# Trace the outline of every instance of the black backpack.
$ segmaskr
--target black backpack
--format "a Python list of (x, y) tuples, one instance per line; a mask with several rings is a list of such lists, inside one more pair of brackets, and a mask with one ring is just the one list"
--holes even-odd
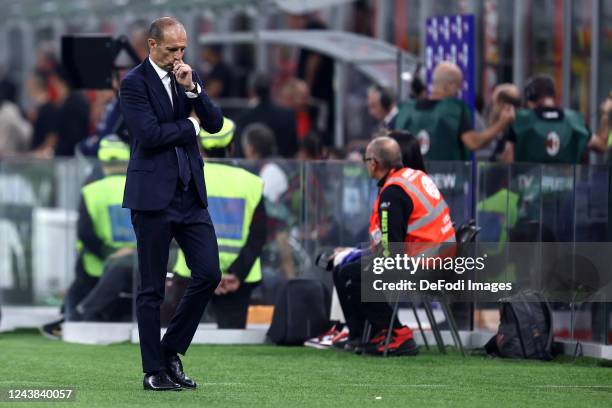
[(542, 295), (534, 291), (523, 291), (511, 297), (501, 301), (500, 309), (501, 319), (497, 334), (493, 336), (485, 346), (486, 352), (490, 355), (500, 357), (545, 360), (551, 360), (553, 356), (553, 337), (552, 312), (549, 304)]
[(279, 292), (276, 302), (271, 325), (266, 335), (275, 343), (281, 345), (302, 345), (307, 339), (319, 336), (328, 330), (330, 326), (329, 314), (331, 299), (329, 292), (321, 281), (308, 279), (295, 279), (286, 282)]

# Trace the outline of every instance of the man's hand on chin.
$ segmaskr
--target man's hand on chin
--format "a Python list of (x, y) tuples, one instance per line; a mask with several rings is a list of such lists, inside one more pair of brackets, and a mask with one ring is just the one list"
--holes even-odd
[(191, 91), (195, 85), (192, 78), (192, 70), (190, 66), (181, 61), (180, 61), (175, 64), (173, 69), (173, 73), (176, 79), (176, 82), (180, 85), (187, 91)]

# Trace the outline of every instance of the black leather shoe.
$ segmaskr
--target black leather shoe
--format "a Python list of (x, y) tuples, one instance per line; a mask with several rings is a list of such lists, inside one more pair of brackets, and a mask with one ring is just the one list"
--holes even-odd
[(145, 390), (164, 391), (179, 391), (182, 389), (181, 385), (173, 381), (165, 371), (161, 371), (155, 374), (145, 374), (143, 382), (143, 386)]
[(191, 378), (187, 377), (183, 371), (183, 367), (180, 358), (176, 355), (172, 355), (167, 358), (166, 366), (168, 374), (171, 380), (180, 385), (181, 387), (186, 388), (194, 389), (198, 385)]

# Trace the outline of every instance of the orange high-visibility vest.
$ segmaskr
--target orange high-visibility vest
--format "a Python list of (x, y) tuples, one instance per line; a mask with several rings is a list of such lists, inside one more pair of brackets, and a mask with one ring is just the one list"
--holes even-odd
[(406, 245), (406, 252), (411, 255), (434, 252), (438, 249), (440, 244), (455, 242), (455, 232), (451, 219), (448, 207), (444, 199), (435, 184), (427, 174), (421, 171), (408, 168), (404, 168), (395, 171), (391, 171), (382, 187), (374, 204), (370, 218), (369, 230), (371, 242), (374, 246), (380, 244), (384, 238), (381, 229), (381, 225), (379, 217), (379, 207), (381, 194), (388, 186), (397, 185), (411, 198), (413, 205), (413, 210), (409, 218), (404, 242), (411, 245)]

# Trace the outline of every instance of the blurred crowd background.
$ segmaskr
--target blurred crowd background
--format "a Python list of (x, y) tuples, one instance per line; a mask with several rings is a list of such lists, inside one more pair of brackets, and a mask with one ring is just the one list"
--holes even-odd
[[(350, 65), (335, 65), (333, 58), (306, 49), (273, 43), (216, 43), (206, 39), (207, 34), (222, 38), (223, 34), (264, 30), (339, 30), (383, 41), (413, 55), (417, 60), (424, 61), (425, 18), (438, 15), (474, 14), (476, 27), (475, 68), (476, 72), (475, 127), (485, 127), (491, 116), (495, 85), (502, 83), (515, 83), (520, 91), (529, 75), (545, 73), (551, 75), (556, 84), (558, 105), (580, 111), (592, 130), (596, 131), (600, 106), (612, 88), (610, 73), (612, 66), (612, 5), (606, 1), (525, 0), (510, 2), (492, 0), (430, 1), (417, 0), (300, 1), (180, 1), (116, 0), (105, 2), (85, 1), (4, 1), (0, 37), (5, 45), (0, 52), (0, 74), (2, 102), (0, 137), (0, 157), (22, 155), (33, 157), (72, 156), (76, 145), (91, 135), (100, 135), (109, 104), (116, 96), (114, 91), (80, 91), (72, 89), (61, 67), (61, 36), (69, 34), (106, 33), (116, 37), (125, 34), (140, 59), (146, 57), (146, 30), (153, 17), (165, 14), (176, 16), (187, 28), (190, 41), (186, 59), (204, 78), (208, 92), (238, 124), (238, 139), (242, 129), (250, 123), (263, 122), (271, 126), (277, 136), (277, 155), (286, 158), (314, 159), (343, 158), (360, 149), (378, 126), (383, 125), (388, 109), (380, 104), (381, 92), (368, 91), (371, 85), (382, 81), (367, 77)], [(406, 92), (395, 83), (381, 90), (393, 101), (422, 93), (423, 71), (412, 66), (400, 76), (410, 91)], [(337, 118), (334, 71), (343, 70), (342, 118)], [(336, 121), (342, 121), (341, 134), (338, 138)], [(490, 155), (483, 153), (478, 158), (489, 159)], [(238, 144), (237, 156), (244, 156)]]

